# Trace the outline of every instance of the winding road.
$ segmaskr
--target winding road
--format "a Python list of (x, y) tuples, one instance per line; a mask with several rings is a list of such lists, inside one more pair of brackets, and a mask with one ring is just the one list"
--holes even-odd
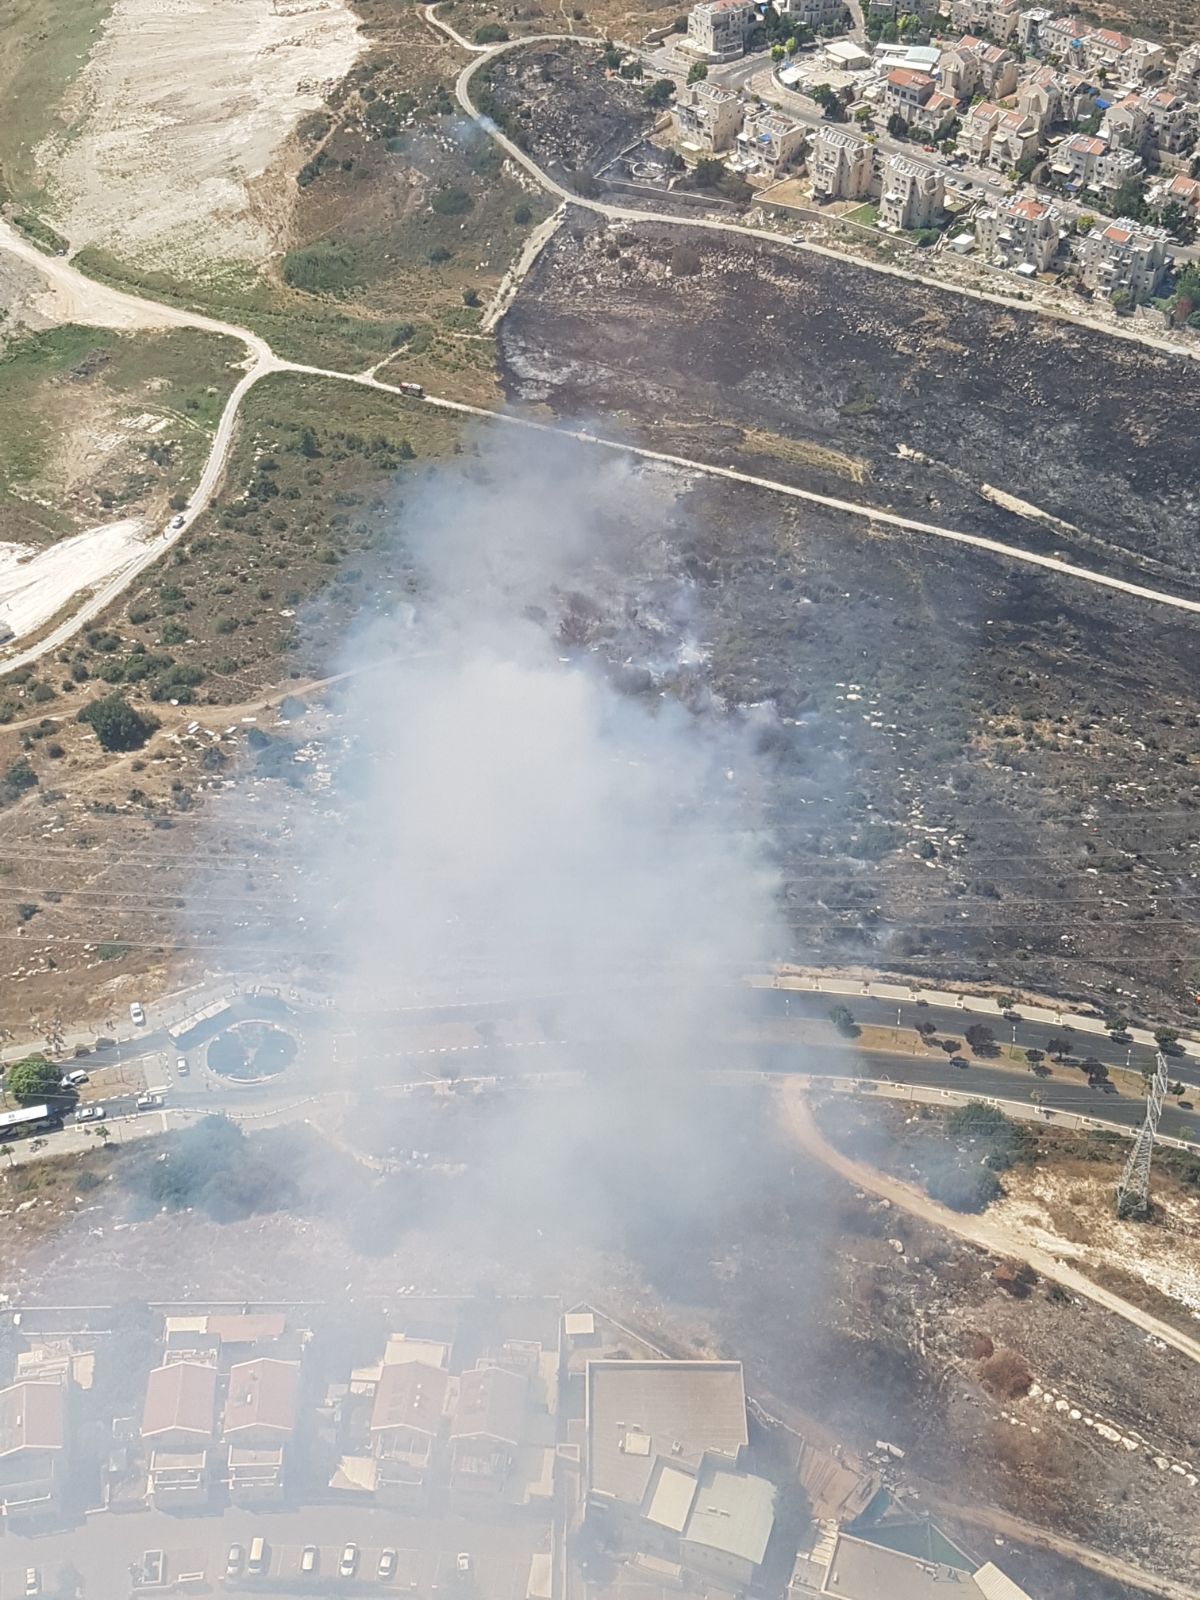
[[(45, 255), (0, 218), (0, 248), (36, 269), (48, 283), (60, 319), (126, 330), (183, 327), (235, 340), (246, 348), (245, 371), (229, 395), (215, 431), (209, 456), (180, 524), (149, 540), (134, 560), (125, 559), (106, 581), (87, 591), (80, 605), (35, 642), (0, 652), (0, 675), (30, 666), (64, 644), (99, 615), (185, 534), (216, 497), (229, 461), (242, 402), (256, 383), (273, 374), (307, 375), (357, 385), (411, 400), (399, 386), (376, 377), (373, 370), (355, 373), (292, 362), (277, 355), (265, 339), (250, 329), (122, 291), (88, 278), (64, 258)], [(720, 478), (847, 515), (875, 527), (943, 540), (1178, 611), (1200, 614), (1200, 602), (969, 532), (905, 516), (877, 506), (826, 495), (725, 466), (500, 411), (426, 394), (420, 403), (487, 421), (554, 435), (691, 474)], [(427, 6), (426, 20), (472, 57), (456, 78), (455, 93), (461, 108), (549, 194), (610, 220), (734, 233), (783, 247), (781, 236), (768, 230), (725, 221), (668, 215), (585, 199), (564, 188), (477, 109), (469, 93), (473, 76), (496, 55), (537, 42), (581, 42), (579, 35), (540, 34), (492, 45), (477, 45), (466, 39)], [(1105, 326), (1102, 331), (1113, 337), (1128, 337), (1175, 354), (1189, 353), (1166, 341)], [(996, 294), (956, 287), (957, 292), (1028, 313), (1029, 306)], [(793, 247), (846, 262), (841, 253), (809, 242)], [(900, 268), (869, 262), (871, 269), (911, 279), (917, 276)], [(1092, 327), (1099, 325), (1058, 310), (1045, 313)]]

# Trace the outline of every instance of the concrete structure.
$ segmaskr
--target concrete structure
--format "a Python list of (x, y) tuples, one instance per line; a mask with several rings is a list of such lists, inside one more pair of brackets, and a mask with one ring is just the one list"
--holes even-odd
[(941, 174), (937, 169), (897, 154), (887, 162), (882, 172), (882, 190), (879, 205), (878, 226), (889, 231), (905, 231), (929, 227), (941, 217), (944, 198), (944, 182)]
[(607, 1541), (642, 1564), (669, 1564), (701, 1581), (738, 1594), (748, 1587), (764, 1556), (774, 1520), (774, 1486), (741, 1468), (748, 1441), (744, 1386), (739, 1362), (603, 1361), (588, 1363), (585, 1386), (586, 1457), (585, 1486), (587, 1517)]
[(1042, 28), (1054, 21), (1054, 13), (1047, 8), (1035, 7), (1021, 10), (1018, 15), (1016, 33), (1019, 46), (1033, 55), (1041, 55), (1045, 53), (1040, 47)]
[(874, 175), (874, 148), (863, 138), (843, 129), (823, 124), (815, 131), (808, 159), (814, 198), (821, 200), (865, 200), (870, 196)]
[(1188, 45), (1178, 56), (1170, 81), (1171, 88), (1185, 100), (1192, 102), (1200, 102), (1200, 43)]
[(688, 16), (688, 32), (682, 44), (700, 58), (713, 61), (735, 60), (745, 53), (747, 37), (757, 17), (757, 12), (749, 0), (704, 0), (701, 4), (694, 6)]
[(1149, 140), (1150, 120), (1137, 95), (1131, 93), (1110, 106), (1104, 115), (1102, 133), (1111, 148), (1129, 150), (1141, 156)]
[(1200, 218), (1200, 181), (1181, 174), (1177, 174), (1168, 181), (1161, 182), (1150, 192), (1149, 201), (1158, 212), (1171, 203), (1179, 205), (1194, 218)]
[(52, 1518), (57, 1512), (66, 1463), (68, 1383), (55, 1379), (18, 1382), (0, 1392), (0, 1504), (8, 1521), (23, 1522)]
[(285, 1453), (283, 1449), (259, 1449), (232, 1447), (228, 1453), (228, 1478), (230, 1498), (234, 1504), (250, 1507), (277, 1505), (283, 1502), (285, 1495)]
[(529, 1385), (526, 1375), (501, 1367), (488, 1365), (463, 1374), (450, 1431), (451, 1456), (450, 1481), (452, 1490), (474, 1496), (498, 1497), (503, 1493), (520, 1444)]
[(1024, 272), (1029, 275), (1049, 270), (1066, 227), (1066, 220), (1057, 207), (1029, 198), (1018, 198), (1005, 201), (980, 213), (976, 220), (976, 239), (982, 256), (992, 265)]
[(920, 1600), (983, 1600), (983, 1592), (969, 1573), (957, 1567), (908, 1555), (840, 1532), (831, 1551), (821, 1551), (817, 1560), (798, 1565), (788, 1592), (792, 1600), (807, 1600), (811, 1595), (831, 1596), (841, 1600)]
[(208, 1450), (201, 1449), (192, 1451), (154, 1450), (150, 1455), (146, 1498), (157, 1509), (180, 1510), (200, 1509), (208, 1505), (213, 1485), (212, 1466)]
[(1126, 76), (1144, 84), (1162, 82), (1167, 73), (1167, 60), (1165, 48), (1159, 43), (1135, 37), (1122, 59), (1121, 66)]
[(717, 154), (732, 148), (742, 124), (745, 108), (744, 102), (737, 93), (706, 81), (700, 81), (684, 91), (687, 98), (677, 102), (673, 110), (677, 138), (682, 148), (707, 154)]
[(428, 1485), (440, 1441), (446, 1429), (450, 1379), (443, 1370), (419, 1362), (385, 1365), (376, 1391), (370, 1424), (372, 1448), (393, 1501), (418, 1496)]
[(871, 55), (854, 41), (847, 39), (835, 39), (827, 42), (823, 48), (823, 56), (835, 69), (847, 72), (864, 71), (871, 65)]
[(1107, 141), (1097, 136), (1078, 134), (1063, 140), (1054, 153), (1050, 170), (1068, 184), (1102, 193), (1115, 192), (1128, 179), (1140, 176), (1143, 170), (1142, 159), (1132, 151), (1110, 148)]
[(1039, 22), (1036, 33), (1036, 45), (1032, 47), (1035, 54), (1066, 66), (1082, 70), (1089, 69), (1083, 46), (1083, 36), (1088, 30), (1076, 17), (1055, 17)]
[(1154, 296), (1166, 271), (1169, 237), (1163, 229), (1156, 227), (1140, 227), (1114, 222), (1103, 228), (1094, 228), (1077, 246), (1082, 281), (1099, 294), (1108, 296), (1118, 290), (1126, 290), (1139, 298)]
[(738, 140), (744, 155), (771, 176), (776, 176), (800, 160), (805, 146), (806, 134), (804, 127), (767, 105), (748, 108)]
[(952, 28), (961, 32), (986, 34), (1001, 42), (1007, 42), (1016, 34), (1020, 9), (1020, 0), (953, 0), (950, 10)]
[(1149, 141), (1161, 152), (1177, 154), (1190, 150), (1196, 137), (1197, 108), (1169, 89), (1144, 90), (1139, 97), (1139, 103), (1147, 119)]

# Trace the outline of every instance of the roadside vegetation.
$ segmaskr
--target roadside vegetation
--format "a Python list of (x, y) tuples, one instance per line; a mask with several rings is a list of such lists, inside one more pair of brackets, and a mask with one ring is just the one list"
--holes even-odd
[(130, 334), (70, 324), (12, 338), (0, 355), (0, 521), (5, 538), (36, 545), (96, 523), (150, 511), (166, 513), (171, 497), (185, 495), (200, 475), (220, 413), (237, 376), (235, 364), (245, 355), (242, 347), (229, 340), (190, 330)]

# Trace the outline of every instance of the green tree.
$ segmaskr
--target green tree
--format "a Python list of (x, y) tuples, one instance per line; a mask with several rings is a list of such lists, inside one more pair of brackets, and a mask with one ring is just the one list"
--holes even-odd
[(647, 104), (654, 109), (661, 109), (666, 107), (674, 97), (675, 89), (672, 80), (667, 78), (659, 78), (647, 85), (644, 91), (644, 97)]
[(486, 23), (475, 29), (474, 40), (477, 44), (490, 44), (508, 41), (510, 37), (508, 30), (502, 25), (495, 23)]
[(720, 160), (709, 157), (704, 157), (697, 161), (692, 173), (692, 181), (696, 188), (710, 189), (718, 186), (725, 172), (724, 166)]
[(837, 1030), (844, 1038), (857, 1038), (861, 1031), (848, 1007), (841, 1004), (832, 1008), (829, 1013), (829, 1018)]
[(985, 1166), (969, 1167), (947, 1166), (926, 1178), (926, 1188), (929, 1196), (952, 1210), (963, 1213), (977, 1213), (982, 1211), (1004, 1191), (994, 1172)]
[(708, 68), (707, 64), (697, 61), (690, 66), (686, 80), (688, 85), (707, 79), (708, 75)]
[(5, 1088), (22, 1105), (39, 1103), (61, 1097), (61, 1071), (42, 1054), (34, 1054), (20, 1061), (10, 1068), (6, 1076)]
[(90, 702), (77, 713), (77, 720), (90, 725), (95, 732), (102, 748), (107, 751), (128, 751), (141, 748), (159, 725), (155, 718), (137, 711), (118, 693), (114, 693)]
[(773, 61), (778, 62), (784, 59), (786, 55), (785, 47), (781, 44), (777, 43), (771, 46), (771, 56)]
[(995, 1038), (990, 1028), (983, 1024), (977, 1023), (972, 1025), (965, 1030), (965, 1038), (974, 1055), (985, 1056), (995, 1053)]
[(1124, 287), (1118, 287), (1111, 292), (1110, 301), (1115, 311), (1121, 314), (1127, 313), (1135, 307), (1136, 303), (1135, 297), (1129, 289)]
[(1154, 1030), (1153, 1037), (1156, 1044), (1165, 1052), (1169, 1051), (1171, 1047), (1177, 1044), (1179, 1037), (1179, 1031), (1170, 1027), (1160, 1027)]

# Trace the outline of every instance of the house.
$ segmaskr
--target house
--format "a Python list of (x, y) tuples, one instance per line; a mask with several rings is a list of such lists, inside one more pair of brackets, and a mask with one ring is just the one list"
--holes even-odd
[(823, 124), (815, 130), (808, 160), (814, 198), (823, 201), (843, 199), (850, 200), (865, 200), (870, 194), (874, 176), (874, 148), (862, 137), (831, 125)]
[(939, 218), (943, 209), (944, 183), (941, 173), (936, 169), (902, 155), (895, 155), (887, 162), (882, 172), (882, 191), (879, 205), (878, 226), (889, 231), (904, 231), (927, 228)]
[(806, 133), (802, 126), (769, 106), (763, 105), (748, 109), (738, 141), (746, 156), (772, 176), (776, 176), (799, 160), (804, 149)]
[(774, 1521), (774, 1487), (744, 1468), (748, 1439), (744, 1386), (740, 1362), (598, 1361), (588, 1363), (585, 1381), (585, 1503), (587, 1520), (607, 1543), (643, 1564), (666, 1564), (705, 1585), (740, 1593), (749, 1586), (763, 1558)]
[(445, 1427), (450, 1379), (445, 1371), (418, 1361), (384, 1366), (375, 1394), (370, 1423), (371, 1446), (393, 1500), (417, 1497), (428, 1484), (439, 1440)]
[(1103, 118), (1102, 133), (1111, 149), (1125, 149), (1141, 155), (1149, 140), (1150, 120), (1137, 95), (1132, 92), (1110, 106)]
[(798, 25), (814, 30), (840, 28), (847, 22), (848, 11), (844, 0), (786, 0), (778, 8)]
[(1056, 206), (1033, 199), (1021, 197), (1007, 200), (983, 211), (976, 219), (976, 239), (981, 256), (992, 265), (1032, 275), (1049, 271), (1067, 226), (1064, 216)]
[(499, 1366), (484, 1366), (462, 1374), (450, 1432), (451, 1457), (450, 1476), (451, 1489), (468, 1494), (498, 1497), (504, 1490), (519, 1447), (528, 1392), (528, 1378), (523, 1374)]
[(702, 59), (716, 61), (736, 60), (745, 53), (747, 38), (757, 18), (757, 12), (750, 0), (704, 0), (689, 11), (687, 32), (683, 46)]
[(943, 53), (939, 61), (941, 87), (960, 101), (968, 100), (978, 92), (987, 98), (997, 100), (1005, 98), (1016, 90), (1018, 77), (1016, 59), (1007, 50), (967, 33), (953, 48)]
[(1176, 174), (1168, 181), (1161, 182), (1150, 192), (1149, 202), (1159, 213), (1169, 204), (1178, 205), (1195, 219), (1200, 218), (1200, 181), (1181, 174)]
[(1148, 138), (1160, 152), (1178, 154), (1191, 149), (1196, 133), (1196, 110), (1170, 89), (1146, 89), (1139, 96), (1139, 103), (1148, 121)]
[(299, 1363), (268, 1358), (258, 1358), (235, 1366), (231, 1369), (224, 1415), (224, 1438), (227, 1443), (251, 1450), (279, 1450), (291, 1439), (296, 1423), (300, 1370)]
[(986, 34), (1002, 42), (1008, 41), (1016, 34), (1020, 12), (1020, 0), (953, 0), (950, 10), (952, 28), (961, 32)]
[(0, 1391), (0, 1499), (6, 1519), (17, 1522), (53, 1517), (58, 1510), (61, 1488), (66, 1468), (68, 1383), (60, 1379), (46, 1380), (21, 1381)]
[(1186, 101), (1195, 102), (1200, 101), (1200, 43), (1195, 43), (1188, 46), (1180, 53), (1170, 80), (1170, 87)]
[(1054, 69), (1047, 66), (1039, 68), (1019, 85), (1016, 95), (1016, 109), (1024, 116), (1034, 122), (1042, 136), (1061, 117), (1063, 104), (1062, 85)]
[(1110, 295), (1119, 290), (1126, 290), (1139, 299), (1155, 295), (1166, 270), (1169, 237), (1164, 229), (1156, 227), (1137, 227), (1131, 224), (1114, 222), (1103, 228), (1096, 228), (1077, 244), (1083, 284), (1102, 294)]
[(207, 1446), (213, 1440), (216, 1412), (217, 1372), (213, 1365), (180, 1360), (154, 1369), (149, 1376), (141, 1423), (141, 1438), (162, 1451), (184, 1451)]
[(1144, 168), (1141, 158), (1131, 151), (1110, 148), (1107, 141), (1097, 136), (1078, 134), (1064, 139), (1054, 153), (1050, 170), (1067, 184), (1099, 192), (1115, 192), (1126, 180), (1139, 176)]
[(1004, 109), (984, 100), (971, 108), (963, 119), (957, 140), (958, 148), (973, 162), (1002, 170), (1018, 167), (1019, 163), (1037, 151), (1039, 136), (1038, 126), (1032, 118), (1017, 110)]
[(677, 137), (684, 148), (715, 155), (732, 148), (742, 124), (745, 107), (741, 98), (737, 93), (706, 81), (700, 81), (690, 86), (687, 99), (676, 103), (673, 113)]
[(149, 1376), (141, 1423), (141, 1437), (150, 1447), (147, 1496), (155, 1507), (185, 1509), (201, 1507), (208, 1502), (212, 1484), (212, 1464), (209, 1458), (216, 1420), (217, 1369), (212, 1364), (181, 1360), (154, 1369)]

